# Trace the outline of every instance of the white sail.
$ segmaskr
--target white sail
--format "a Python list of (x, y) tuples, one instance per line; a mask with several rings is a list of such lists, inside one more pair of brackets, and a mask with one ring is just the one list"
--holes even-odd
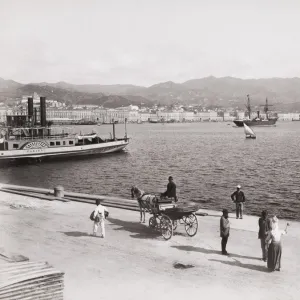
[(247, 135), (254, 136), (255, 136), (255, 134), (251, 128), (244, 123), (243, 126), (244, 124), (244, 130), (246, 137)]

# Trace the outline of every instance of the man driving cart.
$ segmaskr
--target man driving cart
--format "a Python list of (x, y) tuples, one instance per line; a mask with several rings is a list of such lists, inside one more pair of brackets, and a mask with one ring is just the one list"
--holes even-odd
[(176, 185), (173, 180), (173, 177), (171, 176), (168, 178), (169, 182), (170, 183), (168, 183), (166, 192), (165, 192), (161, 194), (161, 198), (164, 197), (171, 198), (169, 199), (176, 202), (178, 201), (178, 199), (176, 195)]

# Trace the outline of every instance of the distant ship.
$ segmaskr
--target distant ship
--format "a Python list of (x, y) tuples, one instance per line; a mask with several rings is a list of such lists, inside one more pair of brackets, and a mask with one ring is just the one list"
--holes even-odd
[(149, 119), (149, 123), (158, 123), (160, 122), (156, 119)]
[(232, 121), (239, 127), (243, 127), (245, 123), (248, 126), (252, 127), (253, 126), (270, 126), (275, 125), (278, 119), (277, 117), (270, 117), (268, 114), (268, 109), (270, 105), (268, 105), (268, 99), (266, 99), (266, 103), (264, 107), (264, 111), (266, 114), (266, 119), (261, 118), (260, 116), (260, 112), (258, 110), (257, 113), (257, 117), (253, 119), (251, 119), (251, 110), (250, 99), (249, 95), (247, 95), (248, 99), (246, 107), (249, 115), (249, 119), (237, 120)]

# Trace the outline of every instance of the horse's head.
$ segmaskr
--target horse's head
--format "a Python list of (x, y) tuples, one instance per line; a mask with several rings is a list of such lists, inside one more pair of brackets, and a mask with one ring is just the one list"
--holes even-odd
[(132, 186), (131, 189), (131, 194), (132, 200), (137, 192), (137, 190), (136, 186)]
[(143, 193), (138, 187), (134, 186), (132, 186), (131, 191), (131, 195), (133, 199), (136, 195), (137, 198), (141, 196)]

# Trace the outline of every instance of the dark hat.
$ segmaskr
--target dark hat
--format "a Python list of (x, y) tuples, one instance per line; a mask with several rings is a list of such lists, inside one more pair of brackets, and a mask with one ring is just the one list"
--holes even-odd
[(228, 214), (228, 210), (227, 209), (223, 209), (224, 210), (221, 212), (226, 213)]
[(170, 180), (173, 180), (173, 177), (171, 176), (170, 175), (168, 179)]

